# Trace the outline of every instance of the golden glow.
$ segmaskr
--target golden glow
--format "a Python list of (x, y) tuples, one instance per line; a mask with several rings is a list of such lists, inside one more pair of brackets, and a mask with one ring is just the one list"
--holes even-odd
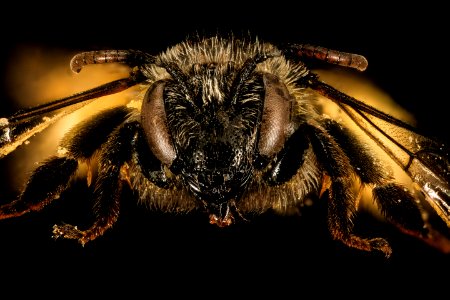
[[(339, 90), (361, 101), (412, 125), (416, 124), (415, 123), (414, 117), (400, 106), (387, 94), (378, 87), (361, 73), (356, 72), (353, 70), (347, 70), (337, 69), (335, 70), (315, 70), (314, 72), (319, 74), (321, 80)], [(374, 151), (386, 166), (385, 171), (395, 177), (397, 181), (404, 185), (407, 188), (412, 189), (412, 181), (402, 168), (393, 162), (391, 158), (380, 148), (359, 128), (355, 124), (346, 114), (342, 112), (338, 106), (328, 99), (320, 96), (318, 100), (323, 107), (323, 112), (332, 118), (341, 122), (357, 134), (362, 141), (371, 145), (370, 149)], [(359, 208), (370, 211), (382, 219), (381, 214), (372, 199), (370, 189), (364, 188), (361, 194), (361, 198), (359, 204)], [(384, 138), (383, 143), (389, 144), (393, 149), (393, 145)]]
[[(36, 46), (21, 46), (12, 56), (5, 76), (8, 96), (15, 104), (22, 108), (27, 108), (71, 95), (117, 79), (128, 77), (130, 71), (127, 66), (118, 64), (88, 65), (79, 73), (73, 73), (68, 66), (72, 56), (77, 52), (43, 48)], [(10, 179), (13, 185), (20, 187), (28, 176), (28, 172), (35, 168), (37, 163), (56, 153), (58, 144), (63, 135), (74, 125), (86, 118), (105, 108), (126, 104), (138, 93), (136, 88), (132, 88), (126, 91), (101, 98), (85, 106), (61, 119), (42, 133), (38, 134), (25, 143), (22, 148), (32, 148), (32, 152), (25, 149), (20, 149), (18, 158), (11, 167), (14, 173), (21, 175)]]

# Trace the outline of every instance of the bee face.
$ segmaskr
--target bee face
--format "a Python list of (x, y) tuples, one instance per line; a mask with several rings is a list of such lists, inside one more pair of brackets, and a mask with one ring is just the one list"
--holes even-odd
[[(257, 146), (264, 102), (264, 87), (262, 77), (259, 73), (244, 79), (240, 74), (241, 69), (235, 69), (231, 61), (226, 61), (220, 64), (194, 64), (190, 74), (177, 74), (175, 78), (158, 84), (164, 86), (148, 96), (164, 108), (162, 124), (168, 124), (158, 128), (148, 127), (146, 132), (165, 131), (164, 135), (168, 137), (165, 143), (171, 149), (172, 157), (161, 159), (168, 163), (175, 174), (179, 173), (192, 193), (216, 219), (222, 220), (228, 213), (230, 204), (238, 201), (252, 175), (254, 160), (258, 153)], [(153, 149), (160, 148), (161, 143), (156, 138), (149, 143), (154, 145)], [(169, 68), (180, 71), (179, 66), (170, 66)], [(148, 108), (144, 105), (145, 115)], [(155, 150), (160, 154), (164, 151)]]

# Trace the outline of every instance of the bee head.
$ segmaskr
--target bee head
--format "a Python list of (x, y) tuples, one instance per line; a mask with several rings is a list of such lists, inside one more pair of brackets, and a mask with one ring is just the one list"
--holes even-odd
[(164, 66), (171, 73), (172, 79), (155, 82), (148, 92), (144, 100), (142, 110), (142, 125), (153, 154), (173, 172), (181, 176), (185, 184), (196, 198), (204, 204), (211, 217), (211, 222), (220, 226), (229, 225), (233, 218), (230, 209), (238, 201), (252, 177), (256, 162), (260, 157), (269, 158), (278, 152), (282, 147), (289, 124), (290, 102), (286, 87), (273, 75), (254, 71), (256, 64), (267, 57), (258, 56), (249, 60), (237, 69), (233, 62), (200, 64), (193, 65), (189, 74), (185, 74), (175, 65)]

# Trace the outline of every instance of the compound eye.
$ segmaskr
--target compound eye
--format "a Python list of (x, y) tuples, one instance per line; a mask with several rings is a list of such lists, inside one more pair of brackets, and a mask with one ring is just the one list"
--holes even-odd
[(148, 90), (144, 98), (141, 109), (141, 125), (143, 128), (149, 147), (156, 158), (169, 167), (176, 157), (176, 153), (172, 141), (168, 128), (166, 115), (163, 97), (165, 85), (165, 81), (157, 81)]
[(262, 121), (260, 129), (260, 136), (258, 146), (259, 154), (266, 157), (271, 157), (281, 150), (285, 142), (287, 136), (290, 123), (290, 119), (292, 103), (292, 97), (284, 83), (276, 76), (267, 73), (263, 75), (265, 91), (265, 95)]

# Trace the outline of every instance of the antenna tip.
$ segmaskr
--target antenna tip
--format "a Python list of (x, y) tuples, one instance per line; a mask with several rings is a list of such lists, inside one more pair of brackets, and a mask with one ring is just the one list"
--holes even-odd
[(79, 73), (81, 70), (84, 64), (85, 64), (81, 58), (80, 55), (77, 54), (71, 59), (70, 64), (70, 69), (75, 73)]

